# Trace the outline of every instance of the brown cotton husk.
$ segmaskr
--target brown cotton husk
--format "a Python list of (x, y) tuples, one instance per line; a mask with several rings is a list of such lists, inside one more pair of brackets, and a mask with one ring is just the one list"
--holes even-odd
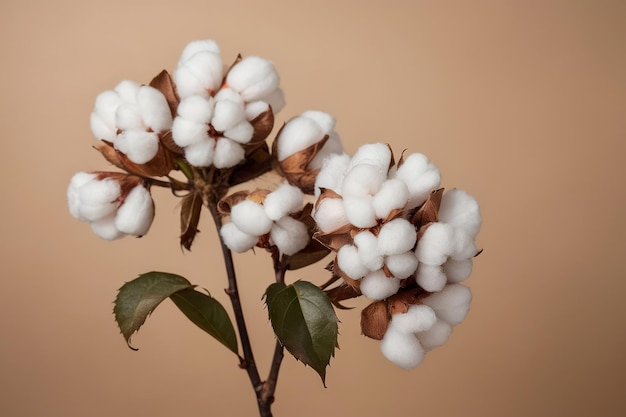
[(313, 238), (321, 243), (328, 248), (336, 252), (343, 246), (353, 243), (353, 232), (354, 228), (351, 224), (347, 224), (339, 228), (330, 232), (326, 233), (319, 231), (313, 234)]
[(371, 304), (361, 311), (361, 330), (362, 334), (376, 340), (382, 340), (388, 328), (391, 318), (386, 301), (378, 301)]
[(243, 191), (238, 191), (222, 198), (217, 204), (217, 208), (219, 213), (223, 216), (229, 216), (231, 212), (233, 206), (242, 201), (246, 199), (250, 193), (250, 192), (246, 190), (241, 190)]
[(173, 118), (176, 116), (178, 104), (180, 103), (180, 99), (177, 93), (175, 85), (169, 73), (165, 69), (158, 74), (158, 75), (153, 78), (149, 84), (152, 87), (160, 91), (164, 95), (170, 109)]
[(418, 228), (425, 224), (438, 221), (438, 213), (441, 203), (442, 195), (443, 197), (444, 188), (439, 188), (439, 189), (431, 191), (427, 199), (412, 216), (410, 220), (412, 224), (413, 224)]
[(193, 191), (183, 197), (182, 201), (180, 217), (180, 225), (181, 229), (180, 242), (181, 246), (189, 251), (196, 235), (199, 231), (197, 228), (203, 204), (202, 194), (198, 192)]
[(103, 156), (106, 160), (117, 167), (130, 173), (142, 176), (150, 177), (167, 175), (174, 168), (174, 160), (172, 155), (160, 142), (158, 151), (155, 157), (145, 164), (137, 164), (133, 162), (124, 154), (115, 149), (113, 143), (103, 140), (100, 144), (95, 147)]
[(346, 307), (340, 303), (345, 300), (359, 297), (362, 295), (360, 291), (349, 285), (345, 283), (341, 283), (340, 285), (329, 290), (325, 290), (326, 294), (330, 300), (337, 308), (342, 309), (352, 309), (352, 307)]
[(273, 128), (274, 124), (274, 115), (271, 105), (268, 110), (260, 114), (252, 120), (250, 122), (254, 129), (253, 137), (247, 145), (252, 145), (259, 144), (259, 142), (264, 142), (271, 132)]
[(418, 304), (420, 300), (430, 294), (420, 287), (413, 287), (411, 288), (406, 288), (391, 296), (386, 301), (388, 310), (390, 315), (402, 313), (406, 313), (411, 305)]

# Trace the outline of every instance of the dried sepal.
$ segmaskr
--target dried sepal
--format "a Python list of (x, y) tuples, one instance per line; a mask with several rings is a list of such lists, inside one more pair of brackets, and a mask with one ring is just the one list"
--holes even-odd
[(428, 198), (411, 217), (410, 222), (419, 228), (423, 225), (433, 222), (437, 222), (439, 218), (438, 214), (444, 190), (444, 188), (440, 188), (432, 191), (429, 195)]
[(252, 138), (248, 144), (249, 145), (254, 145), (260, 142), (264, 142), (271, 132), (273, 128), (274, 124), (274, 115), (271, 106), (266, 111), (260, 114), (250, 121), (250, 124), (254, 127), (254, 132)]
[(160, 142), (158, 151), (155, 157), (145, 164), (137, 164), (133, 162), (124, 154), (115, 149), (113, 143), (103, 140), (100, 144), (94, 147), (103, 155), (103, 157), (109, 162), (121, 169), (133, 174), (149, 177), (158, 176), (165, 176), (173, 169), (175, 164), (173, 156)]
[(175, 85), (169, 73), (165, 69), (152, 79), (149, 85), (154, 88), (161, 92), (164, 96), (167, 102), (171, 112), (172, 117), (176, 116), (177, 109), (180, 102), (180, 99), (177, 93)]
[(388, 309), (387, 303), (384, 301), (377, 301), (364, 308), (361, 313), (361, 331), (363, 335), (376, 340), (382, 340), (386, 332), (391, 320), (391, 316)]
[(189, 251), (198, 231), (198, 225), (203, 201), (201, 193), (195, 192), (191, 192), (182, 199), (181, 211), (180, 216), (181, 226), (180, 245)]
[(223, 216), (229, 216), (231, 212), (233, 206), (234, 206), (247, 198), (250, 192), (246, 190), (242, 190), (229, 195), (224, 197), (218, 201), (217, 206), (218, 212)]

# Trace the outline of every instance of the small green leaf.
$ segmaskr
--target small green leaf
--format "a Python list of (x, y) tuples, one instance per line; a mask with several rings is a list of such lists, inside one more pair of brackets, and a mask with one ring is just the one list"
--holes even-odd
[(177, 307), (195, 324), (200, 328), (205, 331), (237, 355), (238, 353), (238, 348), (236, 336), (232, 323), (225, 309), (218, 301), (206, 294), (190, 289), (185, 289), (172, 294), (170, 297)]
[(188, 280), (183, 277), (173, 274), (161, 272), (151, 272), (141, 275), (137, 278), (124, 284), (120, 289), (114, 303), (114, 315), (121, 332), (130, 348), (136, 350), (130, 343), (130, 339), (133, 333), (137, 332), (147, 318), (164, 299), (181, 290), (193, 288), (193, 286)]
[(275, 283), (269, 286), (266, 292), (266, 302), (271, 323), (275, 333), (280, 341), (295, 358), (312, 367), (320, 376), (324, 384), (325, 382), (326, 369), (337, 345), (338, 327), (338, 321), (330, 301), (324, 292), (314, 284), (304, 281), (298, 281), (288, 286), (282, 283)]

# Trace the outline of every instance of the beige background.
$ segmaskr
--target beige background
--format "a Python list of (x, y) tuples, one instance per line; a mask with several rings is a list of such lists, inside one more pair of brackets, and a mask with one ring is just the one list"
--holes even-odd
[[(0, 117), (2, 140), (0, 231), (2, 276), (0, 315), (0, 416), (251, 416), (257, 413), (253, 394), (233, 355), (193, 326), (168, 302), (159, 308), (134, 340), (140, 352), (127, 350), (112, 318), (112, 299), (121, 283), (151, 269), (181, 273), (226, 303), (224, 276), (211, 225), (205, 220), (192, 254), (179, 251), (176, 200), (165, 191), (156, 191), (157, 217), (150, 233), (141, 240), (128, 238), (111, 244), (100, 240), (66, 212), (65, 189), (75, 171), (105, 169), (107, 165), (94, 150), (88, 119), (96, 95), (124, 78), (145, 82), (162, 69), (173, 69), (184, 45), (192, 39), (215, 38), (228, 61), (239, 53), (266, 56), (278, 66), (288, 103), (278, 122), (314, 107), (331, 113), (350, 153), (364, 142), (386, 141), (396, 148), (426, 153), (443, 171), (443, 186), (464, 188), (480, 200), (485, 223), (477, 241), (484, 250), (468, 283), (475, 295), (470, 314), (445, 345), (428, 355), (421, 367), (409, 372), (395, 368), (380, 355), (378, 343), (358, 335), (359, 309), (341, 313), (340, 344), (324, 389), (315, 373), (288, 357), (280, 374), (275, 416), (418, 416), (617, 416), (626, 414), (626, 317), (622, 300), (626, 289), (624, 266), (626, 202), (624, 156), (626, 88), (626, 3), (619, 1), (420, 1), (159, 1), (51, 1), (1, 0), (0, 5)], [(260, 297), (272, 278), (268, 259), (262, 252), (236, 257), (253, 343), (263, 375), (274, 343)], [(319, 266), (290, 276), (321, 282), (327, 278)]]

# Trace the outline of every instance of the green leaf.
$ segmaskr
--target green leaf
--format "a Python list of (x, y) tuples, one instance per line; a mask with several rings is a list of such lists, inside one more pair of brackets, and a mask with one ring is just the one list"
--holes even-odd
[(288, 286), (282, 283), (275, 283), (269, 286), (265, 295), (270, 320), (275, 333), (281, 343), (295, 358), (310, 366), (318, 373), (325, 385), (326, 369), (337, 345), (338, 327), (338, 321), (330, 301), (324, 292), (313, 284), (305, 281), (298, 281)]
[(124, 284), (120, 289), (114, 303), (114, 315), (121, 332), (130, 348), (137, 351), (130, 343), (130, 339), (133, 333), (137, 332), (147, 318), (164, 299), (179, 291), (193, 288), (193, 286), (188, 280), (183, 277), (173, 274), (161, 272), (151, 272), (141, 275), (137, 278)]
[(185, 289), (172, 294), (170, 297), (177, 307), (195, 324), (200, 328), (205, 331), (237, 355), (238, 353), (238, 348), (236, 336), (232, 323), (225, 309), (218, 301), (206, 294), (190, 289)]

